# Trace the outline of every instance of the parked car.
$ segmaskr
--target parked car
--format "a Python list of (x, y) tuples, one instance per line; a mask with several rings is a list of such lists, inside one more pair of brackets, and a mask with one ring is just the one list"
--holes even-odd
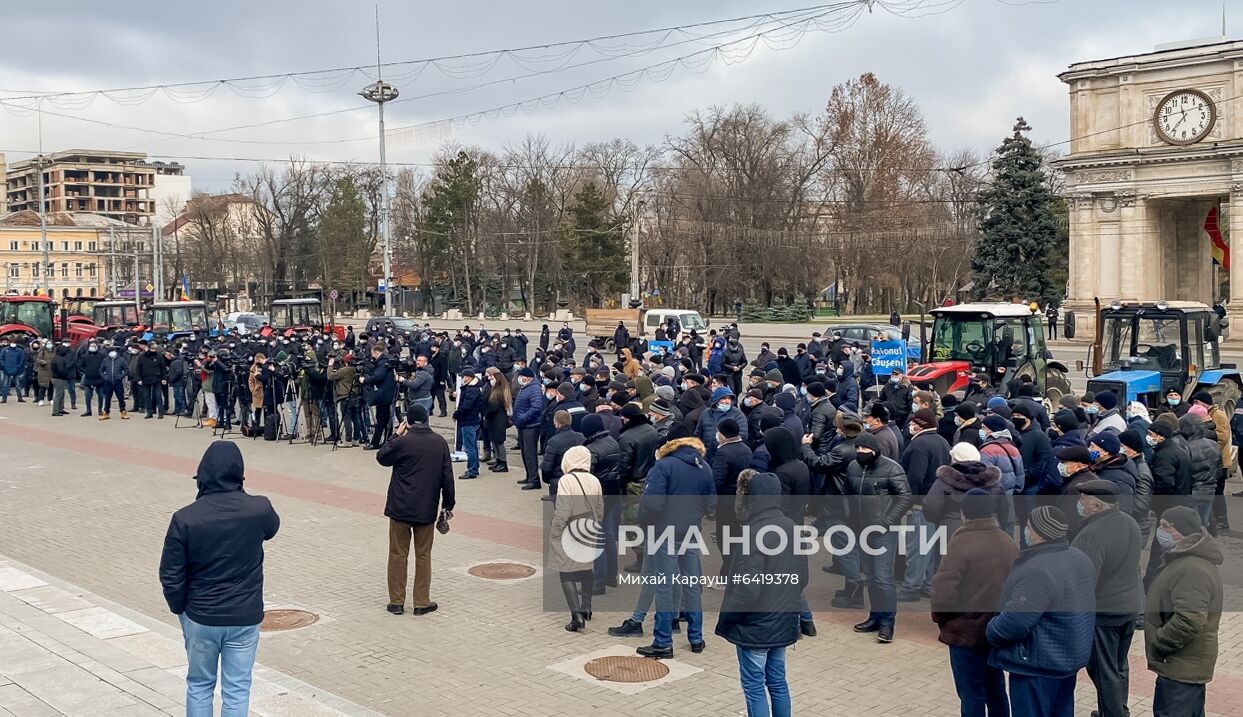
[(246, 335), (259, 333), (265, 323), (269, 323), (269, 316), (261, 314), (248, 314), (241, 317), (236, 324), (239, 334)]
[(408, 332), (415, 328), (416, 322), (412, 319), (405, 317), (373, 317), (367, 321), (365, 331), (369, 334), (373, 334), (382, 330), (387, 323), (392, 323), (395, 332), (399, 333)]
[[(825, 327), (822, 333), (830, 338), (833, 334), (840, 332), (844, 341), (849, 345), (859, 349), (866, 354), (870, 354), (872, 341), (876, 340), (878, 335), (883, 335), (887, 341), (898, 341), (903, 339), (900, 328), (885, 324), (836, 324)], [(907, 344), (907, 356), (918, 361), (921, 357), (918, 336), (913, 335)]]

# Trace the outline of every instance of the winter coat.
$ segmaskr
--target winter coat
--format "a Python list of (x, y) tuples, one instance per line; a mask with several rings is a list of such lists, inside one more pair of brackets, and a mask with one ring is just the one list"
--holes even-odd
[(571, 427), (564, 427), (557, 431), (546, 443), (540, 469), (541, 475), (545, 483), (552, 485), (561, 477), (561, 469), (562, 459), (570, 448), (583, 445), (585, 438)]
[(1228, 468), (1233, 467), (1232, 454), (1232, 438), (1230, 424), (1230, 419), (1218, 405), (1209, 405), (1207, 422), (1212, 424), (1212, 429), (1206, 428), (1205, 435), (1215, 440), (1218, 445), (1221, 456), (1222, 465)]
[(723, 370), (727, 375), (741, 377), (741, 371), (747, 366), (747, 360), (746, 355), (740, 343), (735, 341), (731, 341), (727, 345), (722, 355), (721, 361)]
[(404, 435), (391, 437), (376, 453), (376, 461), (381, 465), (392, 469), (384, 512), (385, 516), (396, 521), (417, 525), (426, 525), (436, 522), (440, 509), (452, 511), (455, 505), (455, 486), (449, 447), (445, 439), (425, 424), (411, 424)]
[(334, 365), (328, 368), (327, 373), (328, 380), (333, 384), (333, 401), (340, 401), (360, 395), (360, 388), (356, 379), (357, 375), (355, 367), (349, 364), (338, 365), (334, 361)]
[(1013, 443), (1008, 431), (1003, 430), (992, 433), (983, 443), (980, 448), (981, 460), (987, 464), (996, 466), (1001, 473), (1002, 484), (1006, 494), (1013, 494), (1019, 491), (1025, 484), (1025, 475), (1022, 459), (1019, 450)]
[(159, 573), (165, 599), (171, 612), (203, 625), (216, 626), (251, 626), (260, 624), (264, 614), (263, 583), (264, 542), (273, 538), (279, 530), (279, 517), (266, 497), (249, 495), (243, 490), (244, 466), (241, 451), (235, 442), (215, 441), (205, 452), (196, 471), (198, 494), (195, 501), (177, 511), (172, 517), (165, 538)]
[(901, 457), (901, 449), (895, 435), (889, 429), (888, 425), (883, 425), (876, 429), (867, 429), (867, 433), (876, 438), (880, 446), (879, 455), (899, 463)]
[(0, 350), (0, 372), (11, 375), (19, 375), (26, 369), (26, 353), (24, 349), (19, 346), (11, 345)]
[(251, 398), (251, 407), (255, 409), (260, 409), (264, 408), (265, 404), (263, 389), (263, 372), (264, 358), (262, 353), (256, 356), (257, 361), (251, 366), (247, 372), (247, 382)]
[(859, 386), (854, 377), (854, 367), (852, 363), (846, 362), (841, 366), (837, 391), (835, 395), (838, 399), (837, 406), (841, 410), (853, 413), (859, 413)]
[(1077, 549), (1061, 541), (1030, 546), (1021, 550), (1003, 588), (999, 612), (987, 625), (986, 636), (993, 648), (988, 664), (1004, 671), (1028, 676), (1058, 678), (1072, 676), (1088, 664), (1093, 645), (1096, 572), (1090, 559)]
[(787, 356), (783, 358), (779, 356), (776, 361), (778, 370), (782, 375), (783, 383), (797, 386), (801, 384), (802, 380), (802, 374), (796, 360)]
[(814, 436), (812, 447), (818, 451), (822, 448), (826, 450), (835, 432), (835, 419), (837, 411), (829, 398), (825, 397), (815, 401), (810, 406), (806, 431)]
[(738, 424), (740, 429), (740, 437), (745, 443), (748, 439), (748, 431), (746, 419), (736, 405), (732, 405), (726, 413), (716, 409), (719, 401), (713, 403), (703, 411), (699, 418), (695, 433), (705, 448), (708, 461), (712, 460), (716, 447), (716, 427), (721, 420), (728, 418), (735, 420)]
[(925, 519), (935, 524), (947, 526), (951, 535), (962, 521), (961, 502), (964, 495), (973, 488), (980, 488), (995, 496), (1005, 495), (1000, 472), (996, 466), (988, 465), (982, 462), (973, 461), (962, 463), (953, 463), (937, 468), (935, 481), (928, 489), (923, 504), (923, 512)]
[(519, 429), (539, 427), (544, 407), (544, 398), (542, 388), (538, 381), (532, 380), (518, 391), (513, 404), (513, 424)]
[(108, 386), (122, 383), (126, 377), (128, 369), (126, 359), (119, 354), (115, 357), (109, 357), (105, 355), (101, 362), (99, 373), (102, 384)]
[[(581, 446), (569, 448), (558, 467), (562, 475), (554, 502), (553, 514), (549, 526), (549, 546), (546, 568), (552, 572), (563, 573), (591, 571), (593, 566), (592, 561), (582, 562), (568, 556), (563, 547), (563, 534), (574, 520), (589, 518), (600, 524), (604, 515), (604, 501), (601, 483), (591, 472), (592, 457), (589, 450)], [(577, 533), (571, 528), (571, 537)]]
[(950, 464), (949, 444), (932, 429), (925, 429), (915, 434), (904, 450), (900, 462), (907, 477), (909, 486), (917, 504), (921, 504), (923, 495), (929, 492), (937, 477), (939, 469)]
[(876, 455), (871, 465), (866, 468), (855, 459), (848, 467), (843, 493), (857, 497), (856, 525), (871, 526), (877, 525), (886, 527), (902, 523), (902, 519), (913, 503), (906, 477), (900, 464), (880, 454), (880, 446), (874, 435), (865, 432), (855, 439), (854, 448), (870, 448)]
[(1093, 465), (1092, 470), (1100, 479), (1110, 481), (1118, 487), (1121, 495), (1130, 496), (1135, 494), (1136, 484), (1138, 477), (1138, 472), (1134, 463), (1124, 455), (1119, 454), (1114, 456), (1107, 456)]
[(653, 464), (660, 439), (656, 429), (645, 416), (632, 420), (620, 430), (618, 441), (620, 453), (619, 472), (623, 485), (634, 482), (642, 482)]
[(583, 445), (588, 449), (591, 455), (590, 471), (598, 480), (603, 495), (620, 495), (622, 491), (622, 483), (620, 473), (620, 464), (621, 456), (619, 444), (605, 429), (593, 435), (585, 437)]
[[(169, 385), (175, 387), (185, 387), (188, 374), (187, 359), (182, 355), (178, 355), (173, 358), (169, 365), (168, 373), (169, 381)], [(84, 360), (83, 366), (91, 357)]]
[(1201, 418), (1188, 414), (1179, 419), (1179, 431), (1187, 445), (1190, 458), (1191, 486), (1190, 495), (1211, 495), (1215, 492), (1218, 475), (1222, 466), (1220, 451), (1217, 442), (1205, 434)]
[(743, 442), (738, 439), (718, 446), (717, 451), (711, 462), (714, 480), (717, 494), (727, 501), (732, 501), (736, 493), (738, 474), (750, 466), (753, 456), (752, 450)]
[(634, 378), (636, 393), (635, 401), (639, 402), (645, 414), (649, 409), (656, 397), (654, 393), (654, 386), (650, 378), (645, 375), (640, 375)]
[(1218, 635), (1223, 607), (1223, 585), (1217, 568), (1224, 562), (1223, 553), (1215, 540), (1204, 531), (1197, 535), (1184, 536), (1165, 556), (1163, 566), (1149, 589), (1145, 603), (1145, 651), (1149, 669), (1161, 676), (1183, 683), (1203, 684), (1212, 680), (1219, 649)]
[(770, 456), (770, 471), (777, 476), (781, 485), (783, 498), (782, 508), (787, 517), (797, 524), (802, 524), (812, 489), (809, 467), (799, 459), (800, 447), (800, 437), (794, 435), (781, 426), (764, 433), (764, 444)]
[[(1035, 422), (1041, 430), (1046, 430), (1050, 427), (1051, 423), (1048, 411), (1042, 402), (1034, 398), (1021, 396), (1015, 398), (1010, 403), (1015, 409), (1020, 405), (1024, 405), (1030, 408)], [(1025, 431), (1022, 439), (1026, 442), (1027, 435)]]
[(1150, 509), (1153, 490), (1153, 475), (1150, 467), (1142, 454), (1138, 454), (1133, 460), (1137, 473), (1134, 501), (1129, 512), (1139, 525), (1142, 535), (1148, 536), (1151, 525)]
[(57, 346), (52, 360), (50, 373), (53, 380), (71, 380), (77, 376), (73, 371), (69, 348), (64, 346)]
[(1018, 553), (1018, 547), (1010, 536), (1001, 530), (995, 517), (966, 520), (950, 537), (947, 550), (933, 578), (931, 603), (932, 619), (939, 627), (939, 640), (945, 644), (987, 652), (986, 627), (1000, 603), (1002, 591)]
[(697, 427), (698, 420), (709, 402), (711, 394), (705, 386), (697, 386), (689, 390), (682, 392), (677, 401), (677, 408), (683, 417), (683, 421), (689, 431), (694, 432)]
[[(643, 492), (639, 499), (638, 525), (650, 527), (657, 535), (671, 529), (675, 541), (684, 538), (692, 527), (698, 529), (704, 516), (715, 510), (717, 496), (711, 468), (705, 459), (706, 450), (697, 438), (681, 438), (668, 441), (656, 451), (656, 460), (645, 479)], [(671, 502), (669, 496), (678, 496)]]
[(827, 453), (819, 454), (806, 445), (801, 446), (802, 460), (807, 463), (811, 470), (824, 475), (824, 492), (833, 495), (845, 494), (844, 486), (846, 472), (855, 459), (855, 442), (861, 433), (857, 428), (846, 428), (831, 443)]
[(912, 412), (913, 390), (909, 382), (900, 380), (896, 384), (890, 379), (881, 390), (880, 400), (887, 408), (893, 421), (900, 426), (906, 424)]
[(85, 385), (93, 386), (97, 386), (101, 385), (100, 370), (105, 354), (103, 350), (98, 349), (92, 352), (88, 349), (83, 351), (77, 363), (77, 368), (78, 374)]
[(459, 393), (457, 405), (452, 417), (460, 427), (480, 426), (484, 404), (483, 392), (477, 382), (476, 383), (471, 385), (463, 384)]
[(1143, 546), (1139, 528), (1134, 519), (1117, 507), (1083, 518), (1071, 546), (1080, 550), (1091, 560), (1097, 576), (1095, 594), (1097, 624), (1116, 625), (1134, 620), (1141, 608), (1142, 593), (1139, 579), (1140, 569), (1140, 556)]
[(404, 387), (406, 391), (406, 399), (409, 404), (421, 400), (425, 401), (431, 399), (432, 391), (435, 381), (434, 370), (429, 366), (422, 369), (416, 369), (404, 383)]
[[(762, 577), (748, 584), (731, 582), (726, 588), (714, 634), (743, 649), (770, 649), (793, 645), (799, 638), (800, 597), (809, 577), (807, 556), (795, 554), (793, 535), (794, 524), (780, 509), (780, 482), (771, 474), (763, 473), (754, 477), (743, 502), (750, 545), (737, 549), (731, 560), (731, 574)], [(797, 580), (780, 578), (768, 584), (761, 578), (767, 576), (796, 576)], [(785, 550), (776, 551), (781, 535), (786, 536)], [(760, 539), (768, 549), (761, 549)]]
[[(1063, 479), (1057, 469), (1058, 461), (1052, 457), (1048, 462), (1045, 472), (1038, 486), (1037, 492), (1042, 495), (1061, 495), (1063, 491)], [(1088, 447), (1081, 432), (1077, 431), (1072, 431), (1058, 436), (1052, 442), (1051, 448), (1054, 454), (1063, 447)]]
[(371, 406), (387, 405), (392, 403), (396, 396), (396, 383), (391, 366), (391, 357), (386, 353), (381, 356), (365, 379), (365, 385), (371, 386), (373, 390), (367, 402)]
[(1186, 444), (1174, 436), (1163, 441), (1155, 447), (1153, 458), (1150, 465), (1153, 478), (1153, 496), (1184, 496), (1192, 494), (1192, 461)]
[(1106, 430), (1111, 430), (1118, 434), (1127, 430), (1127, 426), (1126, 421), (1116, 407), (1098, 415), (1095, 423), (1088, 436), (1088, 440), (1090, 443), (1093, 436)]
[(1047, 469), (1049, 462), (1053, 461), (1052, 444), (1047, 434), (1042, 430), (1034, 425), (1029, 425), (1028, 429), (1018, 432), (1022, 442), (1019, 449), (1024, 468), (1025, 475), (1023, 484), (1020, 488), (1022, 492), (1030, 493), (1035, 491)]

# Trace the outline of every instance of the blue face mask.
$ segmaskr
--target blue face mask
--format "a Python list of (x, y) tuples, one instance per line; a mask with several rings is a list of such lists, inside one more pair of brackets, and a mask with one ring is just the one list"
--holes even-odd
[(1023, 537), (1025, 545), (1030, 545), (1032, 542), (1030, 528), (1026, 526), (1023, 531)]
[(1096, 415), (1099, 411), (1099, 407), (1096, 405), (1090, 405), (1085, 408), (1085, 412), (1089, 415)]
[(1069, 477), (1069, 469), (1066, 463), (1057, 463), (1057, 471), (1060, 476), (1064, 478)]
[(799, 388), (799, 393), (802, 397), (807, 395), (807, 389), (804, 385)]
[(1082, 517), (1086, 514), (1082, 503), (1076, 501), (1076, 511), (1079, 516)]
[(983, 440), (987, 440), (988, 436), (987, 431), (986, 433), (985, 429), (980, 429), (979, 432), (980, 438), (983, 442)]
[(1089, 449), (1089, 456), (1093, 462), (1098, 461), (1101, 455), (1101, 451), (1094, 449)]
[(1172, 407), (1177, 407), (1181, 402), (1181, 398), (1168, 398), (1167, 403)]
[(718, 411), (723, 413), (728, 412), (732, 408), (732, 404), (722, 403), (718, 403), (716, 407)]
[(1176, 541), (1172, 535), (1165, 529), (1158, 528), (1155, 535), (1158, 542), (1163, 549), (1167, 551), (1171, 550), (1176, 545)]

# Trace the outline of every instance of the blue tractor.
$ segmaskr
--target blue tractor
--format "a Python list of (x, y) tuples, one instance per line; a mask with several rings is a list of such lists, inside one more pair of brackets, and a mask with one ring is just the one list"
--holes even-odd
[(1219, 316), (1209, 306), (1195, 302), (1178, 301), (1147, 303), (1124, 303), (1115, 301), (1105, 309), (1096, 301), (1096, 334), (1091, 350), (1091, 362), (1087, 390), (1096, 393), (1110, 389), (1118, 395), (1120, 403), (1138, 401), (1152, 409), (1162, 403), (1165, 393), (1174, 388), (1184, 397), (1202, 388), (1228, 416), (1232, 415), (1240, 398), (1243, 379), (1235, 365), (1221, 363), (1219, 343), (1221, 324)]
[(150, 340), (154, 338), (167, 341), (190, 337), (198, 330), (208, 330), (210, 335), (215, 336), (217, 332), (209, 321), (206, 305), (203, 301), (178, 301), (176, 302), (156, 302), (147, 307), (144, 314), (144, 323), (146, 330), (143, 339)]

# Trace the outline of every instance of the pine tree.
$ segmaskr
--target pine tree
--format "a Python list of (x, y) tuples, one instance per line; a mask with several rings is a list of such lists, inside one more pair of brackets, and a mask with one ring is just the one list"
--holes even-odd
[(607, 297), (618, 295), (626, 285), (629, 271), (622, 227), (610, 215), (610, 204), (598, 186), (589, 180), (574, 197), (575, 203), (570, 212), (569, 220), (564, 232), (570, 244), (566, 257), (571, 263), (567, 268), (570, 274), (582, 277), (586, 291), (596, 306)]
[(1042, 305), (1060, 298), (1061, 290), (1054, 280), (1055, 244), (1058, 238), (1057, 199), (1050, 186), (1044, 161), (1026, 135), (1032, 128), (1020, 117), (1014, 127), (1013, 134), (1002, 142), (992, 163), (992, 182), (978, 193), (979, 215), (979, 236), (972, 261), (975, 298), (989, 297), (1008, 300), (1039, 301)]
[(323, 250), (324, 266), (322, 280), (328, 287), (354, 291), (364, 291), (370, 283), (368, 274), (369, 252), (366, 217), (366, 206), (352, 177), (345, 176), (337, 180), (330, 201), (325, 209), (318, 228), (318, 239)]

